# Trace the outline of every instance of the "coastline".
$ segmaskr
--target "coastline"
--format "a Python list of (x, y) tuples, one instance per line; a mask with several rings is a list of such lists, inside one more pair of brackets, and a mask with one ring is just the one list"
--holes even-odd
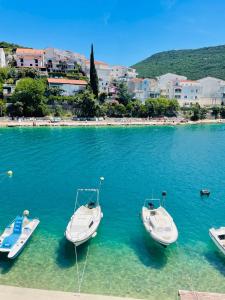
[(122, 127), (137, 126), (169, 126), (192, 125), (216, 124), (225, 124), (225, 119), (208, 119), (196, 121), (185, 121), (177, 119), (169, 120), (154, 120), (132, 119), (121, 119), (117, 120), (113, 119), (106, 119), (108, 120), (88, 121), (82, 121), (62, 120), (58, 122), (52, 122), (48, 120), (0, 120), (0, 128), (9, 127), (114, 127), (118, 126)]
[[(9, 300), (31, 300), (29, 299), (38, 300), (72, 300), (76, 299), (83, 300), (131, 300), (131, 298), (127, 298), (110, 296), (99, 295), (87, 294), (80, 294), (68, 292), (55, 291), (29, 288), (18, 287), (5, 285), (0, 285), (0, 299)], [(132, 300), (136, 300), (133, 297)]]

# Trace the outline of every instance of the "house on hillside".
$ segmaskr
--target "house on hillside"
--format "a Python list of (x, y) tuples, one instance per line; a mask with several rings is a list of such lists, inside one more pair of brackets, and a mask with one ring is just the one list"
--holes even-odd
[(5, 67), (6, 65), (6, 60), (5, 53), (3, 48), (0, 48), (0, 67)]
[(146, 99), (151, 98), (155, 98), (159, 97), (159, 92), (157, 89), (156, 80), (147, 78), (144, 79), (140, 78), (132, 78), (127, 81), (128, 88), (128, 92), (133, 96), (133, 98), (137, 99), (143, 102), (145, 102)]
[(223, 102), (224, 104), (225, 100), (225, 81), (223, 81), (223, 80), (211, 77), (206, 77), (199, 80), (198, 81), (198, 82), (201, 86), (200, 105), (219, 105)]
[(59, 71), (63, 71), (74, 70), (75, 64), (76, 64), (80, 65), (84, 70), (86, 60), (85, 56), (81, 54), (75, 53), (71, 51), (63, 50), (55, 48), (47, 48), (43, 51), (45, 51), (45, 63), (47, 68), (50, 72)]
[(111, 67), (111, 72), (110, 77), (111, 75), (111, 80), (126, 80), (134, 78), (136, 78), (138, 74), (136, 71), (136, 69), (128, 67), (116, 65)]
[(170, 85), (169, 94), (169, 98), (172, 99), (177, 99), (180, 105), (183, 106), (188, 106), (192, 104), (199, 103), (200, 99), (201, 90), (201, 86), (199, 82), (191, 80), (179, 80)]
[(157, 85), (161, 95), (165, 97), (167, 97), (171, 98), (171, 94), (173, 90), (173, 86), (174, 86), (179, 83), (180, 80), (187, 80), (187, 77), (178, 75), (176, 74), (170, 73), (168, 73), (157, 77)]
[(23, 48), (17, 48), (16, 53), (16, 62), (18, 67), (29, 67), (40, 68), (44, 68), (45, 66), (44, 50), (33, 49)]
[(74, 95), (80, 91), (83, 91), (86, 87), (88, 83), (84, 80), (77, 80), (62, 78), (50, 78), (46, 79), (48, 80), (49, 87), (56, 87), (60, 88), (63, 92), (63, 95), (68, 96)]
[[(110, 77), (111, 71), (111, 67), (106, 63), (99, 61), (95, 61), (95, 66), (97, 73), (99, 81), (99, 91), (102, 92), (108, 93), (111, 79)], [(88, 60), (86, 60), (86, 64), (85, 71), (88, 77), (90, 77), (90, 61)]]

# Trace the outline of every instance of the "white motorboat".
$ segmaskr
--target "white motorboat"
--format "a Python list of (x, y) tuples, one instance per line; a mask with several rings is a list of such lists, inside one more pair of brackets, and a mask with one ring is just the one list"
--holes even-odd
[(209, 231), (209, 235), (214, 243), (221, 252), (225, 255), (225, 227), (221, 227), (217, 229), (213, 228), (212, 227)]
[[(78, 189), (77, 192), (74, 212), (67, 226), (65, 234), (66, 238), (76, 246), (83, 244), (91, 238), (96, 236), (98, 227), (99, 227), (101, 220), (103, 216), (99, 202), (99, 196), (100, 188), (98, 189)], [(84, 194), (91, 196), (91, 199), (82, 205), (81, 206), (79, 198), (81, 194), (83, 199), (85, 198)], [(100, 179), (100, 187), (101, 183), (104, 179), (102, 176)]]
[(34, 231), (40, 222), (39, 219), (32, 219), (28, 218), (29, 215), (29, 211), (25, 210), (22, 216), (17, 216), (13, 222), (8, 226), (5, 229), (3, 233), (0, 237), (0, 252), (4, 252), (8, 253), (8, 258), (12, 259), (16, 257), (23, 249)]
[(163, 198), (163, 202), (159, 199), (146, 199), (143, 207), (142, 208), (142, 219), (144, 226), (146, 230), (154, 240), (164, 246), (167, 246), (177, 241), (178, 237), (178, 231), (173, 219), (167, 211), (163, 206), (166, 194), (164, 191), (162, 194)]

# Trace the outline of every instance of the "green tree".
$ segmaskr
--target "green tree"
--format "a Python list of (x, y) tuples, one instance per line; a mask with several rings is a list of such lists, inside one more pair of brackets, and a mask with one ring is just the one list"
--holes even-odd
[(104, 103), (107, 98), (107, 93), (103, 92), (101, 94), (100, 92), (98, 99), (99, 99), (99, 103), (102, 104)]
[(6, 105), (5, 101), (0, 99), (0, 117), (4, 116), (6, 112)]
[(220, 107), (219, 106), (215, 106), (213, 107), (212, 108), (212, 115), (213, 115), (215, 119), (217, 119), (220, 113)]
[(61, 96), (64, 91), (64, 90), (58, 87), (47, 87), (46, 90), (45, 94), (47, 97), (52, 96)]
[(201, 120), (204, 119), (206, 119), (207, 113), (208, 112), (207, 108), (203, 107), (200, 108), (199, 116)]
[(191, 120), (194, 121), (198, 121), (200, 118), (200, 111), (201, 109), (199, 104), (198, 103), (194, 104), (191, 108), (191, 113), (192, 111), (191, 116)]
[(225, 107), (223, 106), (221, 106), (220, 113), (221, 118), (224, 119), (225, 119)]
[(92, 117), (96, 116), (97, 108), (97, 103), (94, 94), (88, 90), (86, 90), (82, 93), (78, 94), (75, 103), (75, 107), (77, 110), (77, 114), (82, 117)]
[(16, 88), (12, 96), (12, 100), (15, 104), (15, 102), (19, 102), (23, 103), (23, 110), (24, 116), (43, 116), (46, 108), (45, 103), (46, 100), (44, 96), (46, 88), (45, 82), (43, 80), (39, 79), (24, 78), (18, 81)]
[(128, 116), (133, 117), (146, 117), (147, 115), (147, 113), (145, 105), (142, 104), (141, 101), (137, 100), (132, 100), (134, 101), (129, 102), (126, 107), (127, 112)]
[(24, 115), (23, 112), (23, 103), (21, 102), (16, 102), (12, 104), (8, 107), (8, 113), (13, 117), (22, 117)]
[(104, 104), (105, 111), (107, 116), (112, 117), (116, 117), (114, 118), (120, 117), (124, 117), (122, 116), (126, 115), (126, 108), (123, 104), (119, 103), (116, 101), (113, 102)]
[(125, 82), (119, 82), (117, 86), (117, 99), (119, 102), (120, 103), (126, 106), (132, 99), (132, 96), (129, 94), (127, 86)]
[(91, 46), (90, 64), (90, 85), (94, 95), (95, 95), (96, 99), (97, 97), (98, 99), (99, 87), (98, 77), (95, 65), (94, 57), (94, 53), (93, 44)]

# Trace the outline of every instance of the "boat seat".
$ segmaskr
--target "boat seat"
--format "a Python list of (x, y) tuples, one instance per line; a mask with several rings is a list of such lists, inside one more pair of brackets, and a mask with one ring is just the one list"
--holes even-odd
[(23, 217), (21, 217), (17, 216), (14, 222), (13, 233), (5, 238), (2, 243), (1, 249), (2, 248), (10, 248), (16, 243), (19, 238), (22, 231), (23, 219)]
[(15, 233), (12, 234), (4, 239), (2, 244), (1, 248), (11, 248), (17, 241), (20, 235), (21, 234), (13, 234)]
[(18, 217), (20, 216), (16, 217), (14, 224), (13, 233), (16, 234), (20, 234), (22, 232), (23, 218), (24, 217)]

